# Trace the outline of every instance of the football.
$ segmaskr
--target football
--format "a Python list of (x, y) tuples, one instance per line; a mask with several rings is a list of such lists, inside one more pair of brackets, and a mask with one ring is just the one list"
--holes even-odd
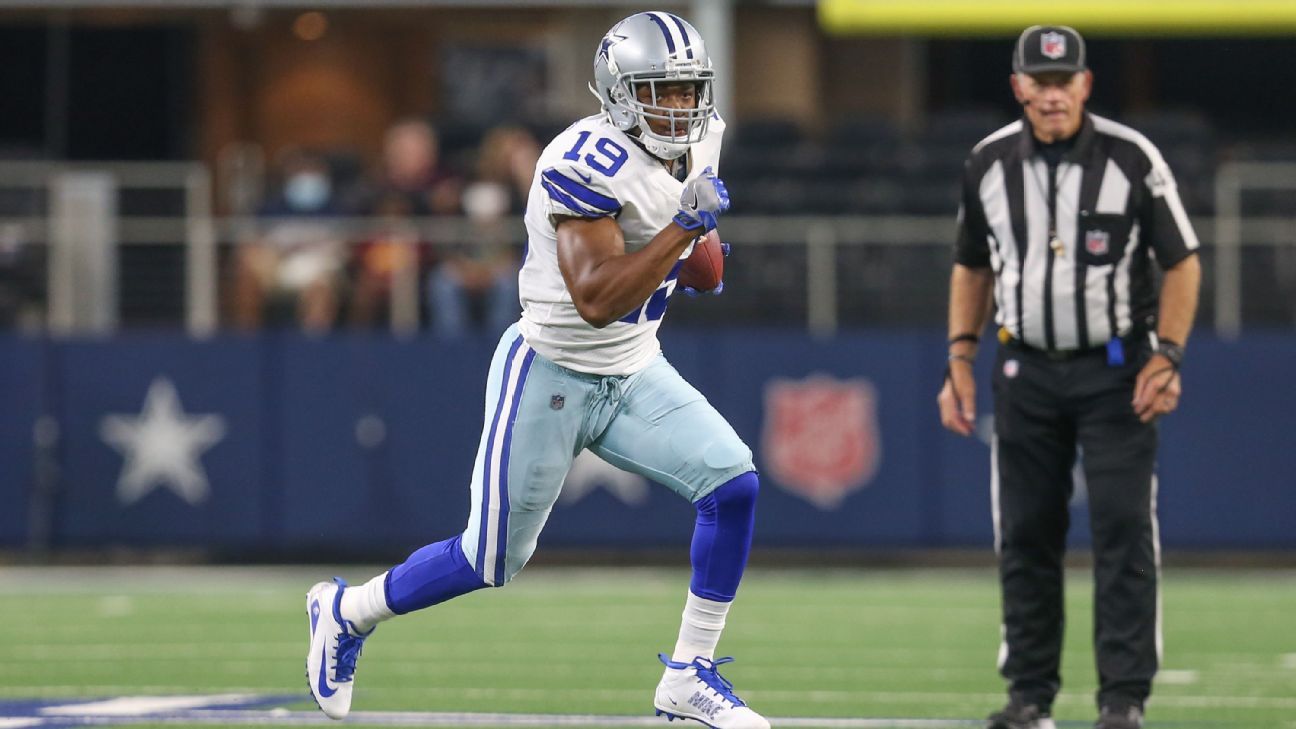
[(696, 243), (692, 252), (682, 265), (677, 280), (678, 286), (691, 288), (701, 292), (711, 291), (720, 285), (724, 272), (724, 258), (721, 242), (717, 232), (713, 230), (707, 233)]

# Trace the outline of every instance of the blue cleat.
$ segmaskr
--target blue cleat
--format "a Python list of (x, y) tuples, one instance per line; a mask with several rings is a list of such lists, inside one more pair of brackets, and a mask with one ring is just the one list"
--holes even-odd
[(333, 582), (320, 582), (308, 591), (306, 604), (311, 637), (310, 648), (306, 661), (306, 677), (313, 698), (320, 709), (331, 719), (344, 719), (350, 711), (354, 672), (364, 641), (373, 633), (358, 634), (351, 623), (342, 619), (340, 613), (341, 597), (348, 584), (342, 579), (334, 578)]
[(769, 729), (770, 725), (766, 719), (749, 708), (733, 691), (733, 684), (718, 673), (717, 666), (734, 661), (734, 658), (721, 658), (713, 661), (699, 656), (689, 663), (673, 662), (663, 653), (658, 657), (667, 668), (656, 690), (654, 701), (657, 716), (666, 716), (668, 720), (689, 719), (697, 721), (712, 729)]

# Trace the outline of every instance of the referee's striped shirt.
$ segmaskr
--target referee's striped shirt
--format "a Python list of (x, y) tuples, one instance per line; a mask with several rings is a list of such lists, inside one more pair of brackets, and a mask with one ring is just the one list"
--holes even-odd
[(1157, 148), (1136, 130), (1087, 112), (1071, 149), (1053, 166), (1041, 154), (1028, 122), (1022, 119), (994, 132), (977, 145), (966, 163), (955, 262), (973, 268), (993, 267), (996, 322), (1029, 346), (1050, 350), (1088, 349), (1129, 333), (1137, 326), (1151, 328), (1158, 308), (1152, 258), (1164, 270), (1196, 252), (1199, 244), (1177, 192), (1175, 180)]

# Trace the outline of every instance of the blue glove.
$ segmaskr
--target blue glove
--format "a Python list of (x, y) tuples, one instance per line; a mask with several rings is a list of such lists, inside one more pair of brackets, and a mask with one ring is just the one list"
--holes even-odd
[[(709, 290), (703, 291), (687, 286), (682, 286), (679, 290), (691, 297), (695, 297), (701, 295), (718, 295), (722, 293), (724, 289), (723, 279), (715, 288)], [(727, 258), (730, 254), (731, 250), (730, 244), (721, 241), (722, 255)]]
[(715, 288), (707, 291), (700, 291), (691, 287), (681, 287), (681, 291), (685, 294), (691, 297), (696, 297), (702, 295), (718, 295), (722, 293), (724, 289), (724, 284), (722, 280)]
[(730, 208), (730, 199), (724, 183), (712, 171), (712, 167), (707, 167), (702, 174), (686, 183), (680, 201), (680, 208), (673, 220), (684, 229), (692, 231), (696, 230), (711, 231), (717, 226), (717, 216)]

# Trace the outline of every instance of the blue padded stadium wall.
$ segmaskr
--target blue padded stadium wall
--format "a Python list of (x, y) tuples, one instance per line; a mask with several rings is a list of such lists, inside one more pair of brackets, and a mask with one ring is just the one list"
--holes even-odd
[[(18, 548), (30, 542), (32, 514), (44, 519), (53, 548), (191, 547), (332, 556), (411, 548), (460, 531), (467, 519), (469, 478), (480, 429), (485, 369), (495, 342), (490, 338), (394, 340), (383, 336), (342, 335), (321, 339), (284, 333), (193, 340), (172, 334), (127, 334), (105, 339), (63, 341), (0, 336), (0, 499), (0, 545)], [(719, 333), (671, 332), (662, 336), (668, 357), (730, 420), (755, 451), (763, 482), (756, 539), (759, 546), (824, 548), (990, 547), (989, 450), (983, 438), (960, 439), (940, 429), (934, 406), (945, 348), (939, 332), (866, 331), (820, 340), (798, 332), (727, 330)], [(1296, 348), (1291, 336), (1254, 334), (1230, 343), (1199, 334), (1190, 347), (1182, 409), (1162, 423), (1159, 501), (1163, 545), (1173, 549), (1296, 549), (1296, 436), (1287, 425), (1296, 406), (1296, 388), (1287, 386)], [(585, 470), (553, 512), (541, 547), (652, 547), (687, 544), (693, 510), (664, 488), (597, 469)], [(58, 422), (57, 439), (38, 449), (33, 434), (41, 414)], [(992, 352), (980, 358), (981, 415), (989, 414), (988, 375)], [(1074, 544), (1087, 544), (1082, 490), (1075, 501)], [(48, 517), (31, 506), (49, 503)]]

